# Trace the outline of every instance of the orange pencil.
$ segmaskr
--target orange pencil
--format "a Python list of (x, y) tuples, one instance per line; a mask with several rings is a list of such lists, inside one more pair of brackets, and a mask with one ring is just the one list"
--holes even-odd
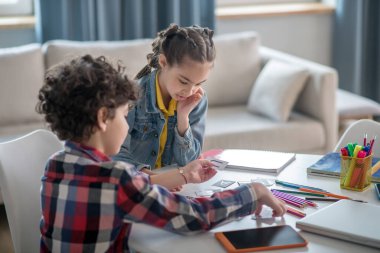
[(305, 188), (299, 188), (300, 191), (308, 192), (313, 193), (322, 194), (326, 196), (342, 199), (352, 199), (346, 196), (339, 195), (327, 192), (323, 192), (309, 189)]

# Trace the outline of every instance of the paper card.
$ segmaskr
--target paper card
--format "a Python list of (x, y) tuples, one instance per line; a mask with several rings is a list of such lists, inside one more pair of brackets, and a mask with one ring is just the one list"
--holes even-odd
[(217, 182), (212, 185), (213, 186), (224, 188), (225, 188), (235, 183), (235, 181), (225, 180), (221, 180)]
[(275, 181), (275, 179), (267, 178), (259, 178), (261, 177), (255, 179), (251, 179), (252, 184), (254, 182), (255, 182), (263, 184), (263, 185), (269, 187), (267, 186), (271, 186), (274, 185)]
[(273, 219), (273, 213), (272, 209), (268, 208), (270, 207), (263, 206), (263, 208), (260, 214), (258, 215), (252, 214), (251, 218), (255, 220), (259, 220), (260, 218), (260, 220), (269, 219)]
[(251, 181), (239, 181), (237, 182), (239, 186), (243, 185), (247, 185), (251, 184)]
[(221, 170), (223, 170), (228, 164), (228, 162), (226, 161), (214, 158), (212, 158), (208, 160), (213, 163), (216, 169)]
[(196, 196), (203, 197), (208, 197), (212, 196), (215, 192), (219, 192), (222, 190), (218, 189), (209, 189), (205, 190), (197, 191), (195, 192)]

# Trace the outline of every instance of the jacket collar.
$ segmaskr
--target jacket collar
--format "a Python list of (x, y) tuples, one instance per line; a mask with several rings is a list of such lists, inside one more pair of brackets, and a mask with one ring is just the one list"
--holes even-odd
[(149, 74), (143, 77), (141, 80), (142, 83), (145, 83), (146, 95), (145, 94), (146, 102), (145, 100), (146, 106), (146, 111), (149, 113), (160, 113), (160, 110), (157, 105), (157, 97), (155, 85), (156, 79), (157, 70), (154, 70)]

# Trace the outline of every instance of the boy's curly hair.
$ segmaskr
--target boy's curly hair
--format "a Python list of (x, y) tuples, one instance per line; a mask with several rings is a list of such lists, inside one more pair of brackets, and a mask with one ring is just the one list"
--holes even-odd
[(49, 69), (45, 75), (44, 84), (40, 90), (38, 96), (39, 100), (36, 107), (37, 112), (45, 115), (45, 119), (52, 131), (56, 133), (61, 140), (85, 140), (89, 138), (97, 125), (97, 113), (100, 108), (105, 107), (109, 110), (107, 117), (112, 119), (115, 115), (115, 110), (120, 106), (137, 99), (137, 92), (135, 83), (124, 74), (124, 68), (118, 64), (116, 70), (103, 56), (95, 58), (89, 55), (74, 59), (67, 63), (60, 64)]

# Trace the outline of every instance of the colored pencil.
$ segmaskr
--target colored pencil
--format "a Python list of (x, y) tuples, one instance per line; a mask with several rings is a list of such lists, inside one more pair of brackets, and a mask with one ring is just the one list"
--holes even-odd
[(275, 180), (276, 184), (283, 185), (281, 186), (292, 188), (298, 189), (301, 188), (306, 188), (319, 191), (326, 192), (325, 190), (319, 188), (307, 186), (306, 185), (302, 185), (288, 182), (277, 180)]
[(288, 199), (292, 201), (303, 205), (303, 208), (306, 204), (307, 205), (315, 207), (317, 206), (317, 204), (312, 202), (313, 201), (309, 201), (302, 198), (300, 198), (291, 194), (275, 190), (276, 189), (271, 189), (273, 195), (282, 197), (283, 198)]
[[(313, 193), (298, 191), (287, 190), (279, 189), (272, 189), (280, 192), (289, 193), (303, 195), (308, 196), (323, 197), (326, 195)], [(380, 161), (379, 164), (380, 166)]]
[(307, 200), (305, 199), (306, 204), (310, 206), (316, 207), (319, 206), (315, 203), (309, 200)]
[(342, 199), (352, 199), (346, 196), (339, 195), (327, 192), (323, 192), (309, 189), (305, 188), (301, 188), (298, 190), (312, 193), (322, 194), (326, 196), (331, 197)]
[(331, 202), (335, 202), (340, 200), (342, 199), (334, 198), (318, 197), (305, 197), (306, 200), (321, 201)]
[[(341, 200), (342, 199), (336, 198), (328, 198), (324, 197), (326, 198), (310, 197), (305, 197), (305, 200), (323, 201), (334, 202)], [(363, 203), (369, 203), (366, 201), (353, 199), (349, 199), (349, 200)]]
[(286, 203), (294, 206), (299, 208), (303, 208), (304, 206), (304, 204), (301, 204), (285, 198), (280, 196), (274, 196), (277, 198), (284, 201)]
[(306, 216), (306, 213), (299, 211), (293, 208), (287, 206), (287, 213), (289, 213), (302, 218)]
[(301, 204), (305, 204), (305, 200), (296, 196), (292, 195), (288, 193), (280, 192), (276, 190), (271, 189), (272, 193), (276, 196), (280, 196), (293, 201)]

